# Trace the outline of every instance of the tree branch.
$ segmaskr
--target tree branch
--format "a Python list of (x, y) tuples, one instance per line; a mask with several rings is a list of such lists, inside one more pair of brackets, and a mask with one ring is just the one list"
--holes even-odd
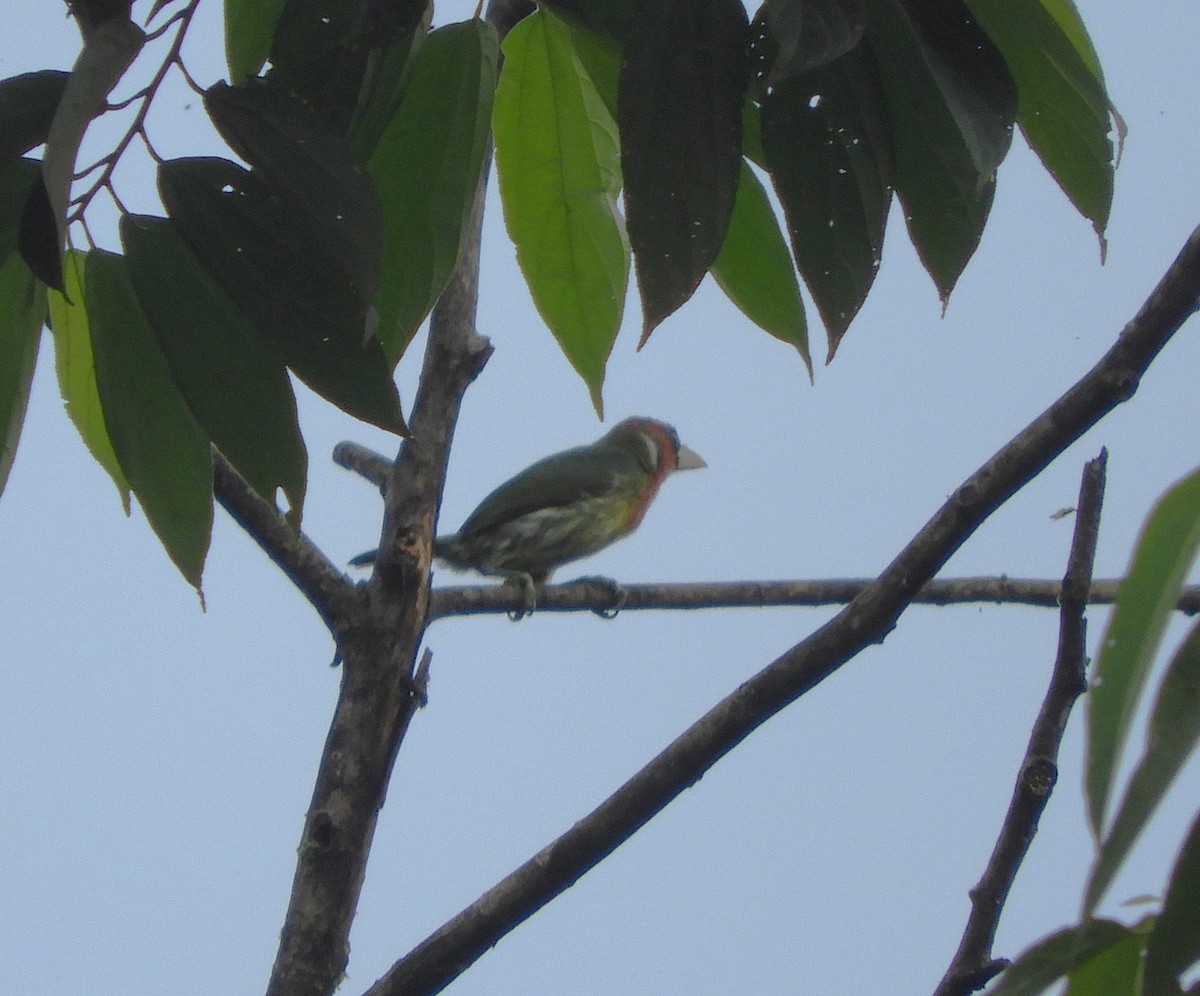
[(276, 508), (257, 494), (238, 473), (223, 455), (213, 448), (213, 477), (215, 497), (231, 516), (255, 541), (314, 607), (337, 640), (348, 628), (357, 603), (353, 584), (303, 532), (298, 532)]
[(418, 945), (369, 990), (370, 996), (438, 992), (508, 932), (567, 888), (622, 843), (760, 725), (838, 669), (866, 646), (884, 639), (908, 604), (949, 558), (997, 508), (1106, 414), (1134, 393), (1142, 374), (1178, 328), (1200, 305), (1200, 232), (1197, 228), (1141, 310), (1095, 367), (970, 477), (954, 493), (888, 567), (841, 612), (715, 706), (594, 811)]
[[(660, 610), (690, 610), (736, 607), (826, 606), (848, 604), (874, 582), (869, 579), (833, 579), (645, 584), (620, 585), (625, 598), (619, 611)], [(942, 606), (972, 603), (1014, 604), (1057, 609), (1063, 586), (1058, 580), (999, 577), (956, 578), (930, 581), (911, 598), (911, 604)], [(522, 609), (524, 593), (510, 585), (491, 585), (440, 587), (431, 591), (430, 620), (456, 616), (509, 613)], [(585, 579), (539, 588), (537, 612), (605, 611), (611, 607), (612, 591), (608, 585)], [(1085, 600), (1093, 605), (1114, 603), (1121, 579), (1094, 580)], [(1200, 585), (1183, 587), (1176, 608), (1187, 615), (1200, 614)]]
[[(422, 672), (416, 658), (428, 621), (432, 545), (450, 447), (464, 392), (489, 359), (492, 347), (475, 329), (483, 204), (490, 159), (484, 162), (455, 272), (433, 310), (420, 380), (406, 439), (386, 480), (379, 558), (364, 589), (366, 608), (338, 646), (344, 661), (343, 680), (303, 832), (291, 897), (267, 996), (326, 996), (337, 988), (348, 960), (348, 938), (364, 877), (368, 856), (396, 754), (412, 715), (424, 699)], [(502, 33), (520, 6), (513, 0), (496, 0), (488, 16)]]
[(935, 992), (935, 996), (966, 996), (981, 988), (1008, 964), (1006, 960), (992, 958), (991, 950), (1002, 909), (1017, 872), (1031, 844), (1057, 778), (1058, 751), (1073, 704), (1086, 687), (1086, 620), (1084, 614), (1092, 575), (1106, 475), (1107, 451), (1084, 467), (1076, 525), (1063, 584), (1058, 647), (1049, 687), (1035, 722), (1007, 812), (986, 869), (971, 893), (972, 909), (957, 952)]

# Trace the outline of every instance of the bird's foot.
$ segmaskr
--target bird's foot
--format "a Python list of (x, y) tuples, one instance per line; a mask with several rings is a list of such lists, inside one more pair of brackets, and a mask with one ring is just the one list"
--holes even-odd
[(608, 620), (614, 619), (624, 606), (628, 598), (628, 591), (612, 578), (594, 575), (577, 578), (574, 583), (585, 583), (592, 584), (607, 590), (611, 597), (611, 605), (604, 607), (594, 607), (590, 610), (601, 618)]
[(532, 615), (536, 607), (536, 586), (531, 575), (523, 572), (507, 575), (504, 579), (504, 584), (520, 588), (523, 598), (523, 605), (521, 609), (511, 610), (507, 613), (510, 620), (516, 622), (527, 616)]

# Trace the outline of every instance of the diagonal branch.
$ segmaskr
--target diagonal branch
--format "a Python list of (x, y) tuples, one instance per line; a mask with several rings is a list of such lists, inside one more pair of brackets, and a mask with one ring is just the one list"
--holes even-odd
[(367, 992), (374, 996), (437, 992), (452, 981), (504, 935), (566, 889), (634, 833), (761, 724), (837, 670), (866, 646), (883, 640), (914, 596), (990, 515), (1113, 408), (1133, 395), (1142, 374), (1179, 327), (1200, 305), (1200, 232), (1197, 228), (1140, 311), (1101, 360), (1068, 391), (972, 475), (955, 492), (886, 569), (841, 612), (714, 707), (596, 809), (434, 933), (395, 965)]
[(1057, 778), (1057, 755), (1073, 704), (1086, 687), (1086, 600), (1091, 581), (1105, 483), (1107, 452), (1103, 451), (1085, 466), (1080, 492), (1079, 511), (1063, 586), (1058, 647), (1049, 687), (1035, 722), (1007, 812), (986, 869), (971, 893), (972, 909), (957, 952), (935, 992), (935, 996), (965, 996), (981, 988), (1008, 964), (1006, 960), (992, 958), (991, 951), (1001, 912), (1017, 872), (1031, 844)]
[(259, 545), (308, 600), (337, 639), (349, 626), (355, 603), (353, 584), (306, 535), (295, 530), (275, 507), (258, 495), (238, 473), (223, 455), (213, 449), (213, 479), (215, 496), (228, 513)]

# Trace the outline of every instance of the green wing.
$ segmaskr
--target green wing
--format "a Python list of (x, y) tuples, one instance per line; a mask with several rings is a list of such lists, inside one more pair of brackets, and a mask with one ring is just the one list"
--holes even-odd
[(481, 502), (459, 530), (460, 535), (483, 532), (497, 525), (539, 510), (571, 504), (582, 496), (597, 497), (634, 489), (646, 475), (633, 456), (618, 449), (591, 445), (564, 451), (541, 460), (498, 487)]

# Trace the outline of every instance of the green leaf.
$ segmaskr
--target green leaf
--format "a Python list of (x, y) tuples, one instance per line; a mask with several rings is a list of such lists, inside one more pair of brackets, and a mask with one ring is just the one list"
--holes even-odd
[(1130, 931), (1125, 938), (1080, 964), (1068, 973), (1068, 985), (1062, 996), (1142, 996), (1140, 984), (1146, 941), (1144, 929), (1139, 928)]
[(1090, 912), (1098, 903), (1152, 814), (1194, 749), (1200, 734), (1200, 626), (1199, 622), (1193, 628), (1168, 665), (1149, 720), (1145, 752), (1131, 778), (1108, 835), (1098, 853), (1085, 895), (1085, 910)]
[(400, 357), (451, 277), (467, 233), (486, 148), (497, 72), (498, 49), (494, 28), (474, 19), (433, 30), (419, 50), (403, 101), (367, 165), (379, 193), (384, 219), (384, 249), (380, 288), (373, 302), (379, 314), (379, 336), (393, 364)]
[(1018, 98), (1018, 120), (1028, 142), (1078, 210), (1102, 233), (1108, 221), (1113, 191), (1113, 150), (1110, 135), (1109, 99), (1084, 28), (1074, 8), (1060, 3), (1059, 16), (1071, 18), (1073, 31), (1066, 30), (1041, 0), (967, 0), (973, 14), (1003, 54), (1016, 83)]
[(20, 75), (0, 81), (0, 166), (8, 159), (21, 156), (45, 141), (69, 76), (67, 72), (47, 70)]
[(287, 0), (225, 0), (225, 33), (226, 55), (232, 83), (237, 84), (257, 75), (270, 53), (276, 27)]
[(994, 196), (996, 170), (1009, 149), (1017, 105), (1015, 87), (1003, 58), (960, 0), (870, 0), (867, 36), (880, 71), (890, 113), (895, 146), (895, 185), (903, 205), (912, 240), (944, 303), (979, 242)]
[(832, 358), (841, 339), (868, 294), (878, 271), (891, 196), (893, 165), (892, 139), (880, 79), (870, 55), (859, 48), (838, 60), (777, 87), (763, 100), (762, 140), (767, 163), (785, 213), (797, 262), (825, 323), (829, 339), (828, 360)]
[(364, 300), (369, 300), (377, 290), (382, 239), (382, 224), (379, 201), (372, 183), (343, 140), (327, 133), (304, 104), (262, 80), (252, 80), (235, 88), (219, 82), (205, 92), (205, 107), (220, 133), (237, 155), (247, 162), (297, 223), (342, 271)]
[(619, 46), (612, 37), (603, 33), (589, 30), (572, 21), (565, 21), (574, 52), (608, 111), (615, 121), (617, 109), (621, 55)]
[(287, 494), (291, 518), (298, 527), (305, 494), (307, 457), (298, 422), (293, 391), (282, 359), (238, 312), (232, 301), (204, 270), (178, 234), (165, 219), (125, 215), (121, 220), (121, 237), (126, 250), (128, 272), (141, 309), (151, 327), (176, 384), (193, 415), (219, 449), (260, 496), (273, 504), (279, 487)]
[(184, 577), (199, 591), (212, 525), (212, 471), (209, 439), (191, 415), (137, 303), (123, 257), (95, 249), (87, 255), (85, 284), (95, 356), (97, 385), (113, 445), (123, 471), (150, 524)]
[(1153, 659), (1182, 584), (1200, 545), (1200, 471), (1196, 471), (1172, 487), (1158, 502), (1143, 526), (1126, 580), (1122, 584), (1098, 655), (1088, 702), (1088, 732), (1086, 778), (1089, 823), (1097, 840), (1103, 839), (1109, 797), (1114, 785), (1118, 763)]
[(181, 159), (163, 163), (159, 169), (159, 190), (175, 227), (200, 262), (246, 317), (306, 384), (346, 412), (389, 431), (406, 432), (390, 367), (379, 341), (369, 334), (368, 305), (321, 245), (313, 242), (308, 227), (299, 223), (254, 173), (221, 159)]
[(1192, 824), (1170, 875), (1162, 910), (1150, 934), (1146, 951), (1143, 992), (1155, 996), (1159, 994), (1180, 993), (1179, 976), (1200, 959), (1200, 871), (1200, 813)]
[(734, 203), (741, 162), (741, 122), (743, 102), (749, 77), (747, 56), (748, 24), (741, 0), (668, 0), (644, 7), (628, 40), (624, 43), (619, 88), (618, 112), (629, 236), (633, 247), (644, 320), (641, 345), (660, 323), (690, 298), (720, 251)]
[(795, 347), (799, 351), (812, 380), (812, 366), (809, 352), (804, 307), (791, 257), (762, 184), (749, 166), (743, 162), (733, 210), (723, 246), (711, 269), (714, 279), (731, 301), (753, 322), (775, 337)]
[(68, 414), (92, 456), (113, 480), (127, 516), (130, 510), (129, 484), (118, 462), (111, 443), (97, 388), (88, 311), (86, 307), (84, 284), (85, 254), (69, 249), (64, 258), (65, 294), (53, 289), (48, 292), (48, 307), (55, 344), (56, 368), (60, 391)]
[(0, 263), (0, 493), (4, 488), (14, 459), (26, 409), (37, 355), (41, 327), (46, 313), (46, 291), (44, 285), (36, 280), (20, 257), (10, 255), (6, 262)]
[(545, 10), (522, 20), (510, 32), (504, 43), (505, 60), (493, 111), (498, 175), (508, 231), (516, 245), (518, 260), (541, 315), (588, 388), (597, 411), (603, 417), (601, 392), (606, 364), (621, 323), (629, 269), (629, 248), (616, 200), (621, 184), (619, 144), (615, 124), (573, 49), (570, 28)]
[(1006, 968), (996, 984), (989, 991), (989, 996), (1037, 996), (1061, 979), (1085, 965), (1091, 960), (1128, 941), (1132, 932), (1122, 924), (1109, 920), (1091, 920), (1080, 926), (1065, 928), (1042, 939), (1024, 951)]

